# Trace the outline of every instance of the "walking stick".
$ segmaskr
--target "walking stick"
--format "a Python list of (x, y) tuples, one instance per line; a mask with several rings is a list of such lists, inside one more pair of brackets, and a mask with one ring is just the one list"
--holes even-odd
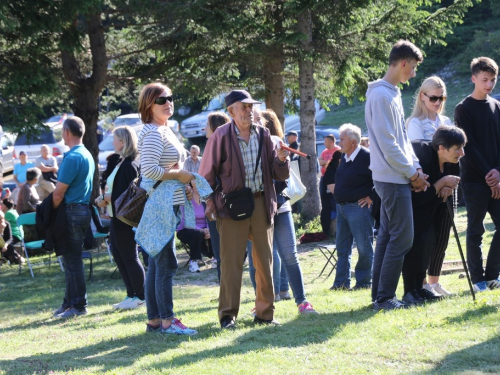
[(462, 261), (465, 272), (468, 282), (470, 290), (472, 295), (473, 301), (475, 301), (475, 295), (470, 277), (469, 272), (466, 261), (464, 256), (459, 238), (458, 232), (455, 224), (451, 205), (449, 200), (447, 198), (446, 200), (447, 209), (451, 220), (454, 233), (457, 243), (459, 251)]

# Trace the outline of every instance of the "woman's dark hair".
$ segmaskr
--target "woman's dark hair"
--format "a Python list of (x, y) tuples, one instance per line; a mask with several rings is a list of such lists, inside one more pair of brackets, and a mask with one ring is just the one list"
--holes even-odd
[(433, 136), (431, 144), (434, 150), (438, 151), (440, 144), (447, 150), (454, 146), (463, 146), (467, 143), (467, 139), (466, 135), (462, 129), (456, 126), (444, 125), (440, 125), (437, 129)]
[(231, 121), (231, 120), (227, 114), (223, 112), (217, 111), (218, 112), (213, 112), (209, 114), (207, 120), (207, 124), (213, 132), (219, 127)]
[(14, 207), (14, 203), (12, 199), (8, 198), (4, 198), (2, 202), (9, 210), (13, 208)]

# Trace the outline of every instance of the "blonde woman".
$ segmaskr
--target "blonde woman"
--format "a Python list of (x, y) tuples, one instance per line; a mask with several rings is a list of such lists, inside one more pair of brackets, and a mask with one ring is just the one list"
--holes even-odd
[(447, 97), (445, 84), (442, 79), (436, 76), (431, 76), (424, 80), (415, 97), (415, 102), (412, 114), (406, 123), (409, 140), (415, 140), (419, 139), (426, 140), (432, 140), (432, 137), (439, 125), (452, 125), (451, 119), (443, 115), (445, 102)]
[(117, 219), (115, 213), (115, 201), (128, 187), (133, 180), (137, 177), (139, 168), (137, 138), (135, 131), (129, 126), (123, 126), (113, 129), (113, 144), (115, 152), (121, 156), (117, 165), (107, 179), (108, 191), (96, 199), (96, 204), (101, 207), (106, 207), (111, 220), (109, 241), (111, 250), (121, 276), (126, 287), (127, 297), (121, 302), (112, 305), (115, 309), (135, 309), (145, 304), (145, 271), (139, 259), (134, 238), (135, 234), (130, 226)]

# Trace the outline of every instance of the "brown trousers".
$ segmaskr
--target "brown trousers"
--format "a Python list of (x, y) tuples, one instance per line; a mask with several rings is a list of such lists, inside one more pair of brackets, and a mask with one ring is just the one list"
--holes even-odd
[(260, 319), (272, 320), (274, 315), (274, 291), (272, 273), (272, 249), (273, 229), (266, 216), (265, 197), (255, 198), (255, 209), (251, 218), (240, 221), (235, 221), (230, 218), (217, 218), (217, 225), (220, 236), (220, 250), (221, 266), (219, 308), (219, 321), (226, 315), (237, 319), (239, 308), (243, 269), (247, 241), (250, 234), (253, 245), (252, 250), (253, 261), (256, 271), (256, 300), (255, 304), (256, 314)]

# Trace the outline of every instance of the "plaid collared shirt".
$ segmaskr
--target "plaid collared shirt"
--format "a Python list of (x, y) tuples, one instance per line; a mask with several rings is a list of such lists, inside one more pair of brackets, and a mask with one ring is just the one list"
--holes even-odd
[(256, 125), (252, 124), (250, 130), (250, 138), (248, 144), (239, 136), (240, 132), (235, 124), (235, 129), (245, 169), (245, 186), (251, 188), (252, 192), (264, 191), (263, 179), (262, 174), (262, 168), (257, 168), (254, 179), (254, 175), (259, 145), (259, 134), (256, 129)]

